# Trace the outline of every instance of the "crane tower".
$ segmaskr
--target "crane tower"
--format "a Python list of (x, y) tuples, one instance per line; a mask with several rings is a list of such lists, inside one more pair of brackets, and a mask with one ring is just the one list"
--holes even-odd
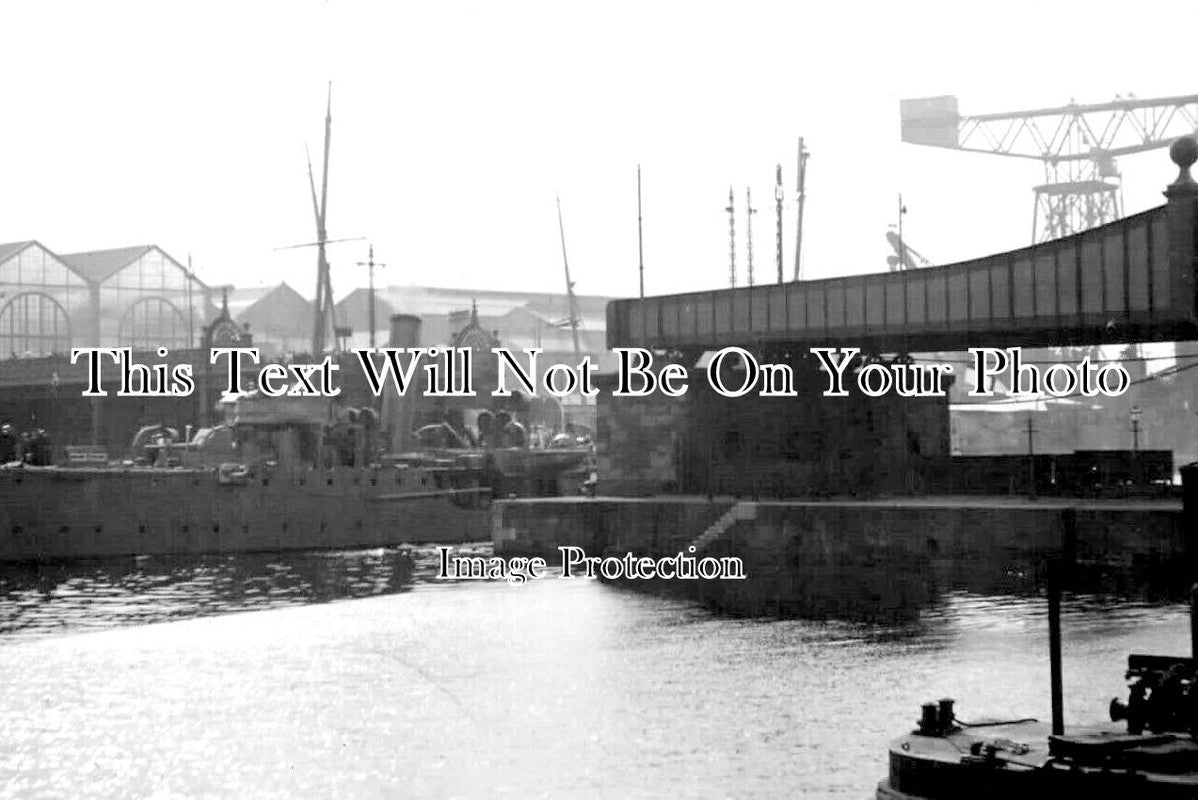
[(1038, 160), (1044, 165), (1045, 182), (1034, 187), (1033, 243), (1052, 240), (1107, 223), (1121, 217), (1121, 183), (1116, 158), (1169, 145), (1174, 138), (1198, 131), (1198, 95), (1142, 99), (1130, 95), (1105, 103), (1080, 105), (1073, 102), (1063, 107), (967, 116), (960, 116), (956, 96), (902, 100), (900, 106), (902, 141), (907, 143)]

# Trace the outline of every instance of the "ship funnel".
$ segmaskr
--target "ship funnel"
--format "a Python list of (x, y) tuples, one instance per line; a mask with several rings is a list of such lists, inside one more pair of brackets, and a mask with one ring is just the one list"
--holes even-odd
[[(421, 394), (419, 386), (409, 386), (403, 397), (397, 394), (393, 386), (389, 385), (383, 391), (383, 421), (390, 433), (391, 452), (402, 453), (410, 448), (412, 428), (416, 410)], [(413, 348), (420, 347), (421, 317), (407, 314), (395, 314), (390, 317), (389, 347), (398, 348)]]
[(391, 315), (390, 322), (389, 347), (411, 348), (420, 346), (421, 318), (413, 315), (403, 314)]

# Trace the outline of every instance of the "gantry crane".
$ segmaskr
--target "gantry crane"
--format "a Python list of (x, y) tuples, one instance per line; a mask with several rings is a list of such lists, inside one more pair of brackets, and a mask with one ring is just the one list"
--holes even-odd
[(1165, 146), (1177, 137), (1198, 132), (1198, 95), (1142, 99), (1130, 95), (1105, 103), (1082, 105), (1073, 103), (1056, 108), (966, 116), (960, 116), (956, 96), (902, 100), (900, 106), (903, 142), (944, 148), (1041, 160), (1045, 171), (1045, 183), (1034, 187), (1033, 243), (1052, 240), (1112, 221), (1121, 215), (1121, 184), (1116, 158)]
[[(903, 269), (921, 269), (933, 266), (931, 261), (916, 251), (900, 239), (894, 231), (887, 231), (886, 236), (888, 242), (895, 251), (895, 255), (886, 257), (891, 272)], [(905, 250), (905, 259), (903, 256)]]

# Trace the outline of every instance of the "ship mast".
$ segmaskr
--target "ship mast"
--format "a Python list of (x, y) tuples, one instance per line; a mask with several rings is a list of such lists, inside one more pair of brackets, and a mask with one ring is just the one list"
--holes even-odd
[(729, 204), (725, 210), (729, 213), (730, 256), (729, 269), (731, 288), (736, 288), (735, 245), (735, 218), (734, 195), (733, 189), (730, 185), (729, 194)]
[(802, 239), (803, 227), (803, 218), (805, 202), (805, 186), (806, 166), (809, 154), (804, 145), (804, 139), (800, 136), (798, 144), (798, 168), (797, 191), (798, 214), (796, 238), (796, 247), (794, 269), (794, 280), (801, 280), (801, 269)]
[[(560, 195), (556, 197), (559, 222), (559, 230), (561, 242), (569, 311), (569, 323), (572, 333), (574, 351), (576, 356), (581, 356), (581, 351), (578, 328), (579, 316), (576, 298), (574, 292), (574, 283), (571, 279), (569, 271), (560, 199)], [(585, 395), (583, 400), (585, 404)]]
[(317, 275), (314, 310), (312, 345), (312, 355), (321, 355), (325, 350), (329, 341), (335, 341), (336, 330), (330, 269), (327, 257), (327, 245), (341, 242), (360, 241), (365, 237), (359, 237), (330, 240), (327, 236), (327, 196), (331, 127), (331, 82), (329, 82), (326, 111), (321, 193), (317, 194), (310, 153), (307, 154), (308, 177), (317, 236), (317, 241), (275, 248), (279, 251), (313, 246), (317, 248)]
[(317, 277), (312, 348), (313, 355), (324, 353), (333, 325), (333, 316), (331, 278), (326, 249), (327, 240), (327, 195), (331, 129), (331, 81), (329, 81), (326, 111), (322, 177), (319, 202), (317, 196), (310, 156), (308, 160), (308, 173), (317, 233)]
[(783, 259), (783, 200), (782, 165), (777, 163), (776, 170), (776, 183), (775, 188), (776, 210), (776, 253), (777, 283), (782, 284), (784, 280)]
[(641, 167), (639, 163), (637, 166), (637, 190), (638, 212), (638, 248), (639, 270), (639, 294), (640, 298), (644, 299), (644, 270), (643, 247), (643, 227), (641, 193)]
[(756, 209), (752, 207), (751, 194), (751, 188), (746, 188), (746, 238), (747, 260), (747, 282), (750, 287), (754, 285), (753, 243), (752, 238), (752, 215), (756, 213)]

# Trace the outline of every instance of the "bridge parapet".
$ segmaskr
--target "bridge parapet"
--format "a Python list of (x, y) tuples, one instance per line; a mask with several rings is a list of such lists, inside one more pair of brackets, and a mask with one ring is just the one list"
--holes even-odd
[(1198, 146), (1186, 136), (1169, 151), (1182, 171), (1166, 192), (1167, 204), (1070, 237), (952, 265), (924, 269), (614, 301), (607, 306), (608, 347), (692, 350), (777, 343), (805, 346), (855, 346), (871, 352), (906, 352), (962, 349), (971, 346), (1048, 346), (1198, 339), (1195, 282), (1198, 266), (1198, 187), (1188, 173)]

